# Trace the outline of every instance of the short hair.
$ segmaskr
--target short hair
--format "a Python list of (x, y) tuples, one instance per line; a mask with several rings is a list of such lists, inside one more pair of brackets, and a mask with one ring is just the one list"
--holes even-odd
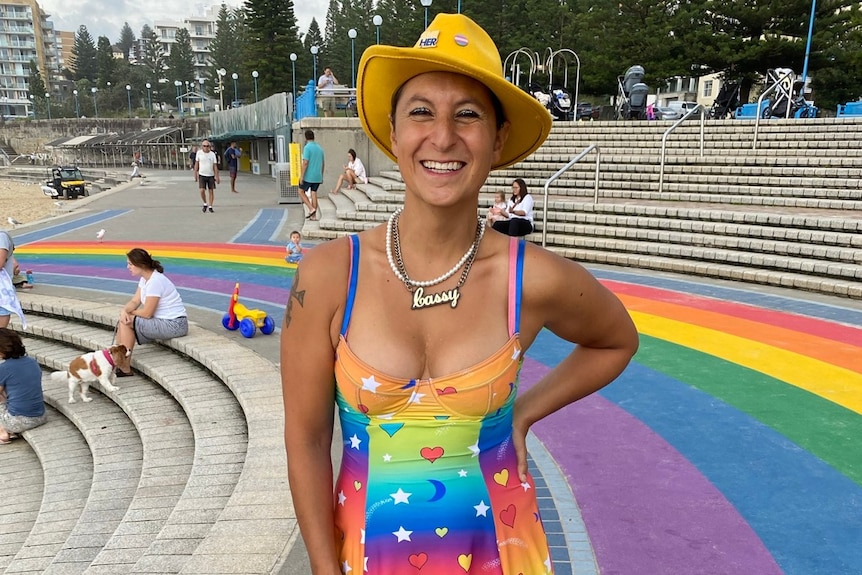
[(311, 129), (307, 129), (304, 134), (306, 140), (314, 140), (314, 133)]
[(26, 350), (20, 336), (13, 330), (5, 327), (0, 329), (0, 354), (5, 359), (12, 359), (22, 357), (26, 355)]

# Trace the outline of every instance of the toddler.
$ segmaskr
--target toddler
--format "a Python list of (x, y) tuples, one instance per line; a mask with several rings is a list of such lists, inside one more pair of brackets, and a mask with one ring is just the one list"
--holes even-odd
[(290, 234), (290, 241), (286, 247), (287, 256), (285, 258), (286, 263), (297, 263), (302, 259), (301, 236), (300, 232), (296, 231), (292, 231)]
[(495, 193), (494, 201), (494, 205), (489, 208), (486, 217), (488, 225), (492, 226), (494, 222), (508, 220), (509, 218), (507, 210), (508, 206), (506, 198), (505, 192), (500, 191)]

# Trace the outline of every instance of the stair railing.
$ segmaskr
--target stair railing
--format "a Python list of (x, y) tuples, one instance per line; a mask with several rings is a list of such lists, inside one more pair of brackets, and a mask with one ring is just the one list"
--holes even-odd
[(706, 111), (702, 104), (696, 107), (691, 109), (666, 130), (662, 136), (660, 156), (660, 163), (659, 186), (658, 192), (661, 194), (663, 190), (664, 172), (666, 156), (666, 145), (668, 136), (680, 125), (687, 119), (695, 113), (700, 113), (700, 126), (699, 153), (700, 157), (704, 157), (704, 138)]
[(590, 152), (595, 150), (596, 154), (594, 184), (594, 204), (598, 204), (600, 166), (601, 154), (598, 144), (591, 144), (561, 168), (547, 180), (544, 185), (543, 209), (542, 224), (543, 222), (542, 237), (542, 246), (546, 247), (547, 228), (549, 189), (550, 185)]
[[(754, 132), (752, 146), (752, 150), (756, 150), (757, 146), (757, 141), (759, 129), (759, 125), (762, 113), (762, 101), (768, 94), (776, 90), (783, 85), (786, 80), (794, 76), (794, 72), (792, 70), (775, 81), (775, 83), (763, 92), (758, 99), (756, 111)], [(790, 102), (788, 102), (787, 107), (788, 112), (787, 117), (789, 117)], [(770, 108), (772, 107), (770, 103)]]

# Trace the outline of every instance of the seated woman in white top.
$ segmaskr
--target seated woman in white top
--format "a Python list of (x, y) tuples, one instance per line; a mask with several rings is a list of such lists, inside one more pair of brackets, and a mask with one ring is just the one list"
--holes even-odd
[[(188, 335), (188, 324), (185, 307), (175, 286), (163, 273), (163, 268), (160, 262), (152, 258), (148, 252), (140, 248), (134, 248), (127, 253), (127, 267), (132, 275), (140, 278), (135, 294), (124, 307), (120, 314), (117, 335), (117, 343), (125, 345), (130, 352), (136, 343), (142, 344), (157, 340), (164, 340)], [(131, 376), (131, 372), (124, 372), (118, 368), (117, 377)]]
[(344, 166), (344, 173), (340, 175), (336, 186), (331, 190), (330, 194), (334, 194), (338, 193), (343, 182), (347, 182), (347, 189), (354, 189), (356, 182), (368, 183), (368, 179), (366, 173), (365, 168), (361, 160), (356, 157), (356, 153), (354, 149), (348, 149), (349, 163)]
[(510, 236), (525, 236), (533, 232), (533, 197), (529, 194), (525, 180), (518, 178), (513, 181), (513, 193), (508, 202), (507, 209), (500, 214), (509, 219), (493, 222), (493, 229)]

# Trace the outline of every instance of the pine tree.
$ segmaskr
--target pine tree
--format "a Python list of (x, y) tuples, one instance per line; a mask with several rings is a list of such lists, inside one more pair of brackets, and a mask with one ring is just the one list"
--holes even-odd
[[(175, 42), (171, 47), (171, 51), (166, 60), (168, 70), (165, 75), (172, 80), (178, 79), (183, 81), (194, 79), (195, 77), (194, 55), (190, 35), (186, 28), (179, 28), (176, 33)], [(155, 77), (155, 82), (159, 79)]]
[(250, 78), (251, 69), (259, 72), (258, 84), (261, 97), (279, 92), (288, 92), (292, 91), (290, 74), (286, 73), (291, 69), (290, 53), (297, 53), (297, 86), (301, 85), (300, 80), (300, 71), (303, 52), (299, 38), (293, 0), (246, 0), (244, 7), (245, 24), (247, 29), (246, 69)]
[(97, 73), (96, 84), (105, 85), (108, 81), (115, 82), (116, 61), (113, 55), (113, 49), (110, 40), (104, 36), (100, 36), (98, 40), (96, 59), (96, 65)]
[(86, 79), (91, 81), (95, 81), (97, 75), (96, 58), (96, 47), (93, 39), (85, 25), (81, 25), (75, 35), (74, 44), (72, 48), (72, 57), (69, 67), (74, 73), (74, 80)]
[(136, 38), (128, 22), (124, 22), (123, 28), (121, 30), (120, 38), (117, 46), (123, 51), (124, 60), (129, 61), (131, 51), (135, 45), (136, 41)]
[[(163, 77), (166, 66), (166, 60), (161, 43), (157, 35), (146, 25), (143, 26), (141, 39), (143, 43), (140, 63), (146, 71), (146, 76), (150, 82), (156, 82)], [(183, 78), (178, 79), (185, 80)]]

